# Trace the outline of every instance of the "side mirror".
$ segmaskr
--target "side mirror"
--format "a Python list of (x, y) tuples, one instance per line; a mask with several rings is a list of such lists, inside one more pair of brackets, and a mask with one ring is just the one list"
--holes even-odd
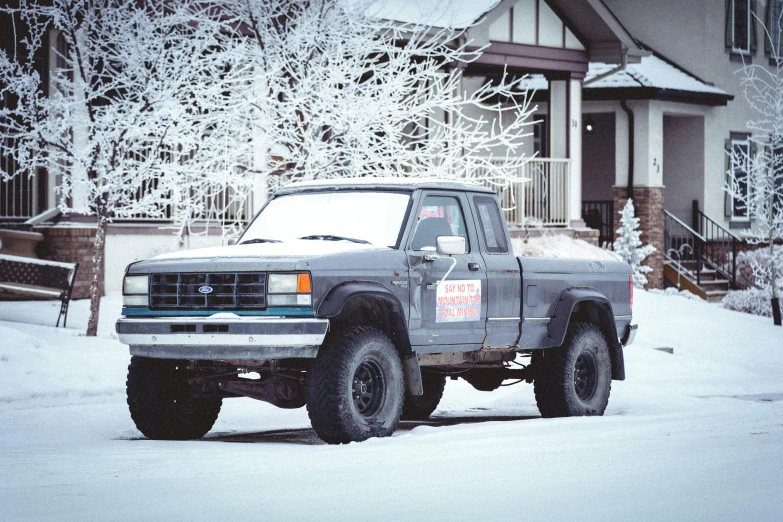
[(461, 236), (437, 236), (437, 253), (441, 255), (462, 255), (467, 253), (466, 242), (465, 238)]

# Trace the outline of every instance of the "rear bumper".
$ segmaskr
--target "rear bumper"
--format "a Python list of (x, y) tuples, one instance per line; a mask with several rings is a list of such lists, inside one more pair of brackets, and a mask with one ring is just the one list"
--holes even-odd
[(223, 317), (168, 317), (122, 318), (117, 321), (116, 329), (120, 342), (130, 345), (130, 354), (156, 358), (219, 360), (251, 360), (289, 358), (314, 358), (326, 335), (329, 323), (328, 319), (267, 317), (242, 317), (222, 313)]
[(627, 346), (633, 343), (636, 333), (638, 329), (638, 324), (628, 324), (625, 329), (621, 342), (623, 346)]

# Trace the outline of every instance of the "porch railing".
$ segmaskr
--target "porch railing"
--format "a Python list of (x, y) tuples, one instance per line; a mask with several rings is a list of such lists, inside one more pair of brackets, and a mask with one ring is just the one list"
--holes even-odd
[[(252, 193), (245, 198), (236, 198), (230, 188), (217, 188), (198, 194), (192, 194), (188, 199), (187, 205), (191, 208), (191, 220), (197, 222), (225, 223), (242, 222), (248, 222), (252, 217)], [(142, 213), (117, 217), (117, 221), (133, 223), (164, 223), (171, 222), (182, 208), (177, 208), (176, 204), (168, 203), (169, 204), (160, 203), (160, 213), (155, 217)], [(146, 187), (146, 186), (138, 190), (138, 196), (140, 200)]]
[(588, 227), (599, 230), (599, 245), (609, 244), (610, 248), (614, 238), (614, 200), (589, 200), (582, 202), (582, 218)]
[(716, 271), (729, 280), (732, 288), (736, 288), (736, 260), (739, 246), (742, 240), (721, 225), (710, 218), (698, 208), (698, 202), (694, 200), (693, 211), (693, 228), (705, 238), (704, 255), (711, 263)]
[[(516, 168), (513, 174), (514, 181), (507, 187), (499, 190), (498, 194), (509, 225), (522, 227), (540, 224), (546, 226), (565, 226), (569, 225), (570, 179), (570, 159), (535, 158)], [(494, 165), (503, 165), (503, 159), (492, 160)]]
[(701, 276), (704, 268), (703, 255), (706, 242), (706, 238), (668, 211), (664, 210), (664, 238), (663, 253), (666, 260), (677, 264), (678, 270), (686, 270), (694, 274), (697, 285), (701, 286)]

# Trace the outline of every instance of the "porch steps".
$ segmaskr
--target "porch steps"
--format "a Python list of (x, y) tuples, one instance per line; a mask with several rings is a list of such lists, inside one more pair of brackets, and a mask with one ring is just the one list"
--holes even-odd
[(666, 261), (664, 265), (664, 277), (667, 282), (676, 288), (679, 274), (679, 278), (680, 288), (688, 291), (710, 302), (720, 302), (730, 289), (730, 281), (722, 277), (716, 270), (708, 268), (702, 268), (700, 280), (700, 284), (697, 284), (695, 274), (692, 268), (687, 265), (692, 263), (685, 262), (681, 265), (671, 261)]

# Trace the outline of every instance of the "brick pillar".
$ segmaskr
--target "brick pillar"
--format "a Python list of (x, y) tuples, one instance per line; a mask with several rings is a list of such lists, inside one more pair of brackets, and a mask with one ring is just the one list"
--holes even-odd
[(34, 229), (43, 234), (44, 239), (38, 246), (38, 254), (41, 259), (74, 263), (80, 263), (72, 295), (72, 299), (82, 299), (89, 298), (89, 290), (91, 279), (91, 266), (93, 254), (93, 243), (97, 228), (86, 226), (42, 226)]
[[(646, 288), (663, 289), (663, 281), (664, 259), (663, 255), (664, 241), (664, 187), (634, 187), (633, 192), (633, 198), (636, 210), (636, 215), (640, 220), (639, 227), (643, 244), (649, 244), (655, 247), (656, 251), (646, 258), (643, 264), (650, 266), (654, 270), (647, 274), (648, 282)], [(618, 230), (620, 226), (620, 212), (628, 201), (626, 187), (614, 187), (614, 231)]]

